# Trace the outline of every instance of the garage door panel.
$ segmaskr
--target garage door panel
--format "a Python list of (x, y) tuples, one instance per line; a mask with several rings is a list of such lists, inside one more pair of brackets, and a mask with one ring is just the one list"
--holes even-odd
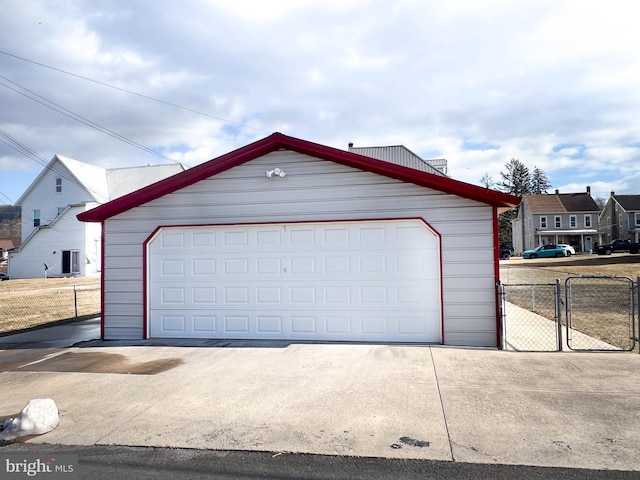
[(351, 315), (338, 312), (319, 315), (311, 315), (306, 312), (296, 312), (279, 315), (268, 315), (257, 313), (241, 314), (231, 311), (219, 311), (214, 314), (205, 310), (180, 313), (153, 312), (151, 316), (151, 327), (150, 336), (155, 337), (191, 338), (250, 339), (328, 340), (341, 341), (348, 340), (389, 341), (389, 337), (396, 341), (431, 341), (424, 339), (440, 335), (437, 325), (424, 321), (424, 317), (411, 314), (386, 314), (355, 313)]
[(371, 309), (382, 310), (394, 310), (410, 308), (419, 308), (424, 310), (437, 309), (440, 302), (438, 282), (432, 281), (419, 284), (410, 282), (390, 286), (386, 283), (372, 283), (363, 285), (329, 282), (329, 285), (318, 285), (310, 281), (291, 284), (274, 285), (269, 283), (254, 286), (191, 283), (187, 283), (176, 287), (174, 283), (166, 284), (157, 283), (150, 293), (150, 300), (154, 308), (171, 309), (225, 308), (240, 309), (269, 307), (292, 308), (308, 307), (306, 308), (346, 309), (350, 311)]
[(149, 335), (162, 337), (269, 338), (318, 340), (440, 341), (441, 306), (439, 238), (420, 221), (408, 220), (269, 225), (165, 228), (148, 246), (149, 284), (148, 289)]

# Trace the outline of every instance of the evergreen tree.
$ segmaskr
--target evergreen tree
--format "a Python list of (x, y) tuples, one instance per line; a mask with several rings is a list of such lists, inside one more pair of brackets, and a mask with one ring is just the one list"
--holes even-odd
[(531, 177), (529, 170), (520, 160), (512, 159), (505, 165), (507, 172), (501, 172), (502, 180), (496, 184), (501, 191), (514, 195), (519, 196), (531, 193), (532, 188)]
[[(532, 174), (524, 163), (517, 159), (511, 159), (505, 166), (507, 172), (501, 172), (502, 180), (497, 183), (498, 190), (520, 197), (527, 194), (538, 194), (545, 193), (551, 186), (546, 173), (536, 166)], [(518, 213), (518, 208), (504, 212), (499, 217), (499, 234), (501, 243), (505, 244), (512, 245), (512, 228), (511, 221), (517, 217)]]
[(533, 171), (531, 175), (530, 182), (531, 192), (529, 193), (536, 194), (543, 194), (548, 193), (547, 190), (552, 187), (545, 172), (536, 166), (535, 166)]

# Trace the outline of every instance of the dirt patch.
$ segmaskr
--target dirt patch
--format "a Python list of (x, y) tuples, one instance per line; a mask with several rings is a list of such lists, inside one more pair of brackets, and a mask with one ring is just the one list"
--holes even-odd
[(49, 372), (99, 373), (112, 374), (123, 374), (154, 375), (174, 368), (183, 364), (183, 360), (175, 358), (161, 359), (137, 363), (133, 362), (124, 355), (119, 354), (96, 352), (69, 352), (20, 368), (20, 371)]

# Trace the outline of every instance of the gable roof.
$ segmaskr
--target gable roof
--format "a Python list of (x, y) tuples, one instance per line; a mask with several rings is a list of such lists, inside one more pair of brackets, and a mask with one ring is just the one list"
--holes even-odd
[(627, 212), (632, 211), (640, 211), (640, 195), (612, 195), (615, 201)]
[(156, 182), (186, 170), (181, 164), (167, 164), (165, 165), (152, 165), (136, 167), (130, 167), (107, 170), (106, 175), (109, 194), (109, 199), (112, 200)]
[(467, 198), (498, 207), (515, 207), (521, 198), (434, 174), (419, 171), (387, 162), (292, 137), (276, 132), (269, 136), (192, 168), (182, 173), (148, 186), (78, 215), (79, 220), (89, 222), (98, 222), (136, 207), (220, 173), (275, 151), (283, 149), (322, 159), (407, 182)]
[(0, 250), (9, 250), (14, 248), (18, 245), (19, 245), (21, 240), (20, 237), (13, 237), (9, 238), (4, 238), (0, 239)]
[[(387, 161), (395, 164), (438, 175), (445, 176), (446, 168), (446, 159), (425, 160), (420, 157), (403, 145), (391, 146), (367, 147), (354, 147), (349, 143), (349, 152), (355, 153), (369, 157)], [(439, 169), (438, 166), (443, 169)]]
[(598, 212), (599, 208), (589, 193), (579, 193), (561, 194), (549, 194), (527, 195), (523, 195), (523, 202), (526, 202), (529, 208), (533, 214), (567, 213), (578, 212)]
[(60, 155), (56, 154), (49, 162), (16, 202), (15, 205), (21, 205), (24, 200), (39, 183), (48, 172), (53, 172), (77, 184), (83, 188), (98, 202), (103, 202), (108, 201), (108, 193), (106, 179), (105, 168), (82, 162)]
[(81, 187), (98, 203), (104, 203), (170, 176), (185, 170), (182, 164), (153, 165), (138, 167), (129, 167), (114, 169), (109, 169), (56, 154), (18, 200), (15, 205), (20, 205), (29, 194), (48, 172), (53, 172)]

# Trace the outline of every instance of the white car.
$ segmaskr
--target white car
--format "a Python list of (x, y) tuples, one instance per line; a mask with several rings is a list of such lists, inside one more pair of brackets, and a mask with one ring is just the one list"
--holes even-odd
[(560, 247), (564, 248), (564, 249), (566, 252), (567, 256), (575, 255), (576, 253), (574, 247), (570, 245), (564, 244), (559, 244)]

